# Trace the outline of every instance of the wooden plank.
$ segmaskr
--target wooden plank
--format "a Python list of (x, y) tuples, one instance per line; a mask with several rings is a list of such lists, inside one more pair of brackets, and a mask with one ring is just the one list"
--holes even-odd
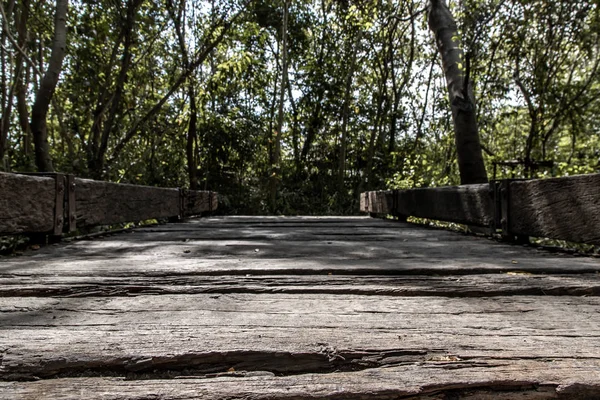
[(180, 214), (179, 189), (162, 188), (97, 181), (76, 178), (77, 226), (107, 225), (125, 222), (135, 222), (149, 219), (175, 217)]
[(468, 185), (433, 188), (412, 189), (398, 192), (397, 207), (397, 213), (404, 215), (479, 226), (489, 226), (494, 217), (494, 211), (492, 199), (489, 190), (489, 185), (485, 184)]
[(346, 294), (369, 296), (389, 296), (404, 297), (427, 296), (468, 297), (530, 295), (561, 296), (600, 296), (600, 274), (552, 275), (527, 273), (522, 271), (513, 271), (503, 274), (454, 275), (442, 276), (413, 275), (407, 276), (390, 276), (368, 275), (361, 276), (333, 275), (228, 275), (200, 276), (196, 275), (150, 276), (132, 273), (128, 276), (13, 276), (0, 276), (0, 297), (107, 297), (143, 295), (224, 293)]
[(549, 179), (511, 182), (509, 198), (509, 232), (513, 234), (561, 239), (576, 242), (595, 244), (600, 245), (600, 174), (584, 175)]
[(183, 376), (179, 379), (161, 379), (125, 380), (121, 378), (102, 377), (53, 379), (34, 382), (0, 382), (0, 400), (28, 400), (47, 399), (78, 400), (83, 398), (92, 400), (109, 398), (114, 400), (135, 399), (191, 400), (196, 399), (227, 400), (243, 398), (247, 400), (277, 400), (281, 399), (312, 400), (340, 399), (349, 400), (389, 400), (393, 399), (428, 400), (460, 399), (465, 400), (592, 400), (600, 397), (597, 365), (575, 360), (566, 361), (558, 359), (550, 361), (526, 360), (516, 360), (510, 364), (496, 360), (490, 360), (479, 364), (455, 361), (415, 363), (383, 368), (372, 368), (361, 371), (283, 376), (274, 376), (266, 371), (232, 371), (205, 377)]
[(484, 238), (458, 234), (438, 229), (428, 229), (412, 224), (366, 218), (348, 218), (344, 224), (339, 219), (305, 218), (214, 217), (194, 220), (184, 223), (139, 229), (132, 233), (116, 235), (89, 241), (77, 241), (27, 252), (21, 257), (5, 258), (0, 261), (0, 274), (20, 275), (112, 276), (130, 277), (137, 275), (149, 276), (216, 275), (311, 275), (324, 276), (341, 274), (358, 276), (371, 275), (463, 275), (520, 271), (535, 273), (594, 273), (600, 270), (600, 259), (547, 252), (531, 247), (509, 245)]
[(1, 379), (89, 375), (92, 371), (143, 372), (170, 371), (188, 367), (195, 374), (225, 372), (231, 368), (238, 370), (265, 370), (278, 374), (324, 372), (336, 370), (352, 370), (436, 361), (467, 360), (470, 364), (490, 360), (551, 360), (556, 359), (587, 360), (588, 365), (600, 366), (600, 348), (597, 343), (600, 332), (600, 299), (596, 297), (515, 296), (472, 299), (435, 297), (398, 298), (382, 296), (255, 294), (218, 295), (199, 294), (183, 296), (173, 295), (103, 298), (0, 298), (2, 358)]
[(51, 232), (54, 227), (56, 190), (54, 178), (27, 176), (0, 172), (0, 233), (7, 234), (42, 232)]
[(370, 212), (369, 205), (369, 201), (368, 192), (364, 192), (359, 194), (359, 210), (362, 212)]
[(594, 399), (600, 397), (600, 274), (600, 259), (543, 252), (530, 247), (508, 245), (481, 238), (391, 221), (362, 218), (213, 217), (176, 224), (150, 227), (91, 241), (76, 241), (25, 252), (21, 257), (0, 257), (0, 399), (138, 398), (185, 399), (389, 399), (400, 398), (489, 400)]
[(395, 210), (394, 209), (394, 191), (389, 190), (385, 191), (379, 191), (369, 192), (368, 205), (368, 212), (378, 214), (393, 214)]
[(403, 216), (410, 216), (481, 226), (489, 227), (494, 218), (494, 208), (493, 201), (488, 184), (478, 184), (432, 188), (426, 188), (392, 191), (377, 191), (368, 193), (369, 199), (368, 210), (362, 209), (360, 210), (374, 213), (392, 214)]

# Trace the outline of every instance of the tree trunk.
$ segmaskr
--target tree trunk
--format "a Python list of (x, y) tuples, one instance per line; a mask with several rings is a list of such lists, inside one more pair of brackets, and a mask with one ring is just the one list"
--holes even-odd
[(300, 158), (302, 162), (306, 162), (309, 153), (313, 142), (319, 130), (321, 129), (322, 123), (321, 115), (323, 100), (325, 94), (325, 90), (321, 87), (317, 89), (317, 97), (316, 101), (312, 104), (312, 108), (313, 112), (308, 120), (307, 132), (305, 140), (302, 149), (301, 153)]
[[(2, 65), (1, 70), (2, 74), (2, 98), (1, 103), (2, 116), (0, 116), (0, 170), (6, 170), (6, 166), (4, 163), (4, 156), (7, 149), (8, 133), (10, 126), (14, 95), (15, 88), (22, 70), (22, 65), (20, 61), (22, 57), (20, 53), (17, 56), (17, 60), (15, 64), (12, 82), (7, 79), (9, 75), (7, 64), (11, 64), (12, 60), (12, 55), (7, 57), (5, 53), (6, 45), (6, 41), (9, 23), (9, 19), (13, 11), (15, 4), (14, 0), (10, 0), (7, 5), (7, 9), (6, 14), (3, 9), (3, 26), (1, 42), (2, 48), (0, 52)], [(11, 87), (7, 92), (9, 86)]]
[(190, 117), (187, 135), (186, 152), (188, 167), (188, 171), (190, 190), (197, 190), (198, 186), (197, 175), (196, 157), (195, 144), (197, 140), (197, 132), (196, 128), (197, 122), (197, 111), (194, 87), (193, 86), (193, 81), (190, 81), (189, 86), (190, 108)]
[(429, 9), (429, 27), (434, 34), (437, 46), (442, 59), (443, 68), (446, 78), (453, 118), (458, 162), (461, 184), (484, 183), (488, 181), (483, 159), (476, 118), (475, 104), (470, 85), (468, 73), (468, 60), (464, 60), (464, 54), (456, 38), (458, 34), (456, 23), (444, 0), (430, 0)]
[(289, 0), (284, 0), (284, 7), (282, 29), (282, 49), (281, 53), (282, 65), (282, 75), (279, 99), (278, 118), (273, 149), (272, 166), (272, 170), (270, 178), (270, 195), (271, 209), (274, 210), (276, 205), (277, 191), (278, 184), (281, 177), (281, 141), (284, 118), (284, 108), (285, 94), (287, 86), (286, 80), (288, 67), (287, 46), (287, 31), (289, 7)]
[(345, 79), (345, 89), (342, 116), (341, 136), (339, 157), (338, 178), (338, 185), (340, 192), (344, 189), (344, 182), (346, 166), (347, 140), (347, 133), (350, 111), (351, 94), (353, 77), (358, 49), (362, 33), (358, 32), (353, 44), (349, 48), (351, 60)]
[[(23, 135), (23, 150), (25, 155), (29, 157), (31, 150), (31, 140), (32, 134), (29, 119), (29, 113), (27, 105), (27, 89), (32, 65), (22, 66), (23, 61), (23, 56), (20, 52), (17, 57), (17, 67), (23, 67), (23, 73), (17, 78), (16, 87), (17, 110), (19, 122)], [(19, 13), (15, 8), (15, 19), (18, 23), (17, 28), (18, 38), (17, 42), (20, 48), (24, 50), (28, 34), (27, 30), (29, 15), (29, 0), (22, 0)], [(17, 13), (19, 14), (17, 19)]]
[(62, 68), (62, 64), (66, 51), (66, 40), (67, 36), (66, 23), (66, 17), (68, 6), (68, 0), (57, 0), (54, 28), (54, 38), (50, 58), (47, 69), (42, 79), (32, 108), (31, 127), (34, 140), (36, 165), (39, 172), (53, 172), (54, 170), (52, 163), (47, 135), (47, 123), (46, 119), (48, 111), (59, 77)]
[(365, 187), (367, 191), (373, 187), (372, 179), (373, 175), (374, 158), (377, 138), (380, 128), (380, 124), (383, 114), (383, 105), (385, 96), (383, 92), (385, 90), (384, 83), (381, 82), (378, 89), (377, 96), (377, 109), (369, 142), (367, 153), (367, 162), (365, 174), (365, 179), (360, 182), (361, 188), (359, 192), (362, 192), (362, 187)]

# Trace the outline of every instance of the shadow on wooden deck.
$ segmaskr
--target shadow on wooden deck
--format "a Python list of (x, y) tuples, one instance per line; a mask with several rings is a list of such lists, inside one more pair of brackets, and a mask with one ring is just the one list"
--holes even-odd
[(211, 218), (147, 228), (95, 240), (66, 243), (0, 261), (0, 399), (134, 399), (284, 399), (600, 399), (600, 259), (554, 253), (390, 221), (336, 217), (229, 217)]

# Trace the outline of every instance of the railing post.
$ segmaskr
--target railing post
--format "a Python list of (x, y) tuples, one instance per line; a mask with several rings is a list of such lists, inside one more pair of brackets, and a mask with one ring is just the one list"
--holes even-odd
[(494, 203), (494, 230), (501, 230), (501, 235), (503, 240), (519, 243), (529, 243), (529, 236), (517, 235), (511, 232), (510, 226), (511, 210), (510, 206), (511, 202), (510, 188), (511, 183), (521, 179), (504, 179), (491, 182), (490, 184), (493, 189), (494, 197), (493, 205)]
[(75, 194), (76, 186), (75, 179), (74, 175), (68, 174), (70, 175), (66, 175), (66, 192), (65, 196), (66, 204), (67, 228), (67, 232), (71, 233), (76, 231), (76, 222), (77, 218), (76, 209), (76, 199)]
[(76, 231), (76, 204), (75, 193), (76, 187), (74, 175), (51, 172), (43, 172), (41, 173), (19, 173), (23, 175), (53, 178), (55, 182), (55, 195), (54, 218), (53, 230), (50, 234), (57, 237), (61, 236), (66, 232), (70, 233)]

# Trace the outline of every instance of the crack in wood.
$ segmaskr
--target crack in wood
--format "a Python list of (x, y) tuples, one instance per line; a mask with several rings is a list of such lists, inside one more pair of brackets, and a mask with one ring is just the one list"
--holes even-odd
[[(230, 376), (245, 377), (263, 373), (275, 376), (285, 376), (312, 373), (327, 373), (353, 371), (410, 364), (435, 363), (446, 364), (450, 361), (459, 361), (458, 357), (440, 354), (432, 355), (426, 350), (389, 349), (385, 350), (340, 350), (327, 344), (320, 343), (314, 352), (252, 351), (246, 350), (218, 352), (190, 353), (168, 356), (108, 358), (102, 359), (86, 359), (83, 355), (78, 359), (59, 358), (45, 361), (35, 364), (21, 365), (17, 364), (3, 365), (0, 369), (0, 381), (27, 380), (73, 377), (121, 376), (127, 379), (168, 379), (184, 376), (203, 377)], [(485, 361), (470, 361), (460, 360), (465, 366), (485, 365)]]
[(509, 277), (504, 273), (479, 277), (458, 278), (454, 277), (421, 277), (417, 280), (412, 278), (392, 277), (364, 277), (359, 287), (346, 276), (309, 277), (299, 276), (283, 276), (279, 278), (252, 276), (239, 277), (235, 276), (204, 277), (189, 275), (162, 279), (157, 277), (105, 278), (97, 277), (95, 282), (83, 282), (75, 277), (56, 280), (46, 277), (40, 277), (36, 283), (16, 278), (0, 278), (0, 297), (123, 297), (143, 295), (184, 294), (199, 294), (203, 293), (226, 294), (242, 293), (251, 294), (283, 293), (292, 294), (340, 294), (370, 296), (386, 296), (407, 297), (416, 296), (471, 297), (514, 296), (600, 296), (600, 282), (597, 274), (587, 276), (570, 278), (566, 276), (561, 277), (563, 283), (558, 283), (555, 277), (549, 278), (541, 276)]

